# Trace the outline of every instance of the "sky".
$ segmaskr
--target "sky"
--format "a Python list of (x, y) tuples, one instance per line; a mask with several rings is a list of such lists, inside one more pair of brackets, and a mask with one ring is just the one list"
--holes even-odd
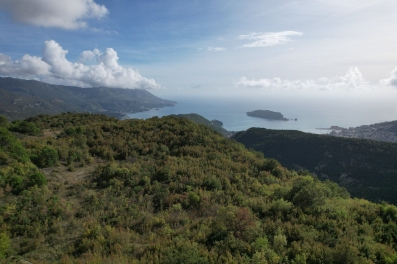
[(0, 0), (0, 75), (28, 79), (34, 79), (55, 84), (74, 85), (82, 87), (95, 87), (99, 86), (146, 89), (155, 94), (167, 98), (184, 95), (258, 95), (275, 94), (292, 96), (320, 94), (324, 96), (351, 96), (380, 94), (388, 98), (397, 96), (397, 1), (389, 0), (189, 0)]

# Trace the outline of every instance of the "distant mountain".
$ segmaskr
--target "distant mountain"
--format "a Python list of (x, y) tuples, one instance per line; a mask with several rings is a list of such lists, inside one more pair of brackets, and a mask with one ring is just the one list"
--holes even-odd
[(105, 87), (91, 88), (82, 88), (70, 86), (53, 85), (38, 81), (32, 80), (24, 80), (6, 77), (8, 78), (0, 78), (0, 114), (11, 120), (21, 119), (40, 114), (56, 114), (64, 112), (81, 112), (102, 113), (110, 116), (123, 117), (126, 113), (139, 112), (149, 109), (175, 105), (176, 102), (162, 99), (155, 96), (146, 90), (136, 89), (109, 88)]
[(304, 169), (314, 173), (322, 180), (329, 179), (348, 189), (353, 196), (368, 199), (374, 201), (379, 201), (383, 200), (397, 204), (397, 144), (360, 139), (352, 139), (305, 133), (299, 131), (285, 130), (272, 130), (260, 128), (251, 128), (246, 131), (240, 132), (233, 136), (232, 138), (250, 148), (260, 151), (267, 157), (277, 159), (282, 165), (294, 170)]

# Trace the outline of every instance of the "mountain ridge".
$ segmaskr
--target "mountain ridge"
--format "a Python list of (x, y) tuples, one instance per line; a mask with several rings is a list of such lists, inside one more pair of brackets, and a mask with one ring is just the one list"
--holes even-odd
[(176, 102), (168, 100), (162, 99), (145, 90), (137, 89), (111, 88), (103, 87), (83, 88), (72, 86), (54, 85), (34, 80), (25, 80), (8, 77), (0, 78), (0, 114), (5, 116), (11, 120), (22, 119), (40, 114), (58, 114), (64, 112), (82, 112), (101, 113), (121, 118), (127, 113), (144, 111), (149, 109), (175, 105)]

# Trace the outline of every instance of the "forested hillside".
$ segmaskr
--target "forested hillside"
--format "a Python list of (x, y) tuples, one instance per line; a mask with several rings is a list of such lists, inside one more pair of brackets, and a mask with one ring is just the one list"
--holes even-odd
[(139, 89), (129, 89), (98, 87), (99, 88), (82, 88), (71, 86), (53, 85), (33, 80), (26, 80), (11, 78), (0, 78), (0, 114), (11, 120), (23, 119), (40, 114), (58, 114), (64, 112), (79, 112), (102, 113), (110, 116), (123, 117), (127, 113), (138, 112), (154, 108), (169, 106), (173, 106), (175, 102), (159, 98), (145, 90)]
[(122, 121), (102, 115), (78, 114), (62, 114), (57, 116), (39, 116), (10, 124), (4, 118), (0, 119), (0, 262), (13, 263), (24, 260), (34, 263), (277, 263), (397, 263), (397, 207), (385, 203), (377, 204), (361, 199), (351, 199), (345, 189), (330, 181), (321, 182), (306, 173), (287, 170), (274, 159), (264, 158), (262, 153), (247, 150), (242, 144), (232, 141), (206, 127), (181, 118), (169, 117)]
[(247, 147), (260, 151), (267, 157), (275, 158), (284, 166), (290, 169), (305, 169), (315, 173), (322, 180), (329, 179), (336, 182), (342, 186), (346, 187), (353, 196), (368, 199), (374, 201), (387, 201), (391, 203), (397, 204), (397, 144), (360, 139), (351, 139), (328, 136), (329, 135), (319, 135), (289, 130), (272, 130), (260, 128), (251, 128), (249, 130), (237, 133), (233, 138)]

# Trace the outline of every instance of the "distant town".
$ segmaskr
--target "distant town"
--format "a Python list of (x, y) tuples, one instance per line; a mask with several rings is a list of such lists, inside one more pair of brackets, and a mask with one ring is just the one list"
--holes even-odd
[(329, 135), (340, 137), (351, 138), (368, 139), (372, 140), (388, 142), (392, 142), (397, 143), (397, 121), (393, 121), (391, 122), (387, 122), (370, 125), (365, 125), (357, 127), (344, 128), (337, 126), (331, 126), (330, 128), (322, 129), (323, 130), (331, 130), (331, 132), (327, 134)]

